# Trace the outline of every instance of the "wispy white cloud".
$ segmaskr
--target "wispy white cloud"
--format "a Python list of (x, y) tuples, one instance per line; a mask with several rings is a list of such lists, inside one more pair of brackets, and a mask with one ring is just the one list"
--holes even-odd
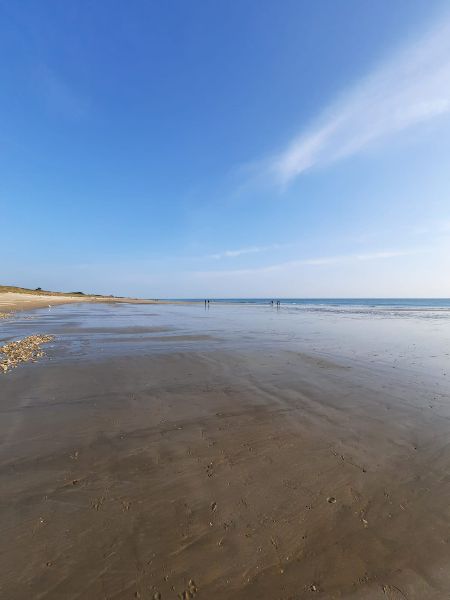
[(450, 297), (450, 279), (441, 275), (450, 272), (450, 238), (430, 240), (429, 245), (419, 249), (393, 247), (357, 254), (320, 256), (282, 263), (256, 269), (196, 271), (184, 269), (177, 271), (163, 267), (159, 271), (146, 268), (132, 260), (112, 260), (108, 262), (85, 265), (78, 269), (76, 265), (62, 263), (58, 266), (43, 263), (38, 257), (28, 262), (25, 270), (18, 268), (13, 256), (5, 267), (3, 279), (17, 282), (17, 273), (21, 272), (21, 284), (31, 287), (41, 286), (50, 289), (82, 290), (98, 293), (139, 296), (148, 298), (241, 297), (364, 297)]
[(414, 248), (416, 249), (393, 250), (387, 250), (364, 253), (318, 257), (313, 257), (287, 261), (280, 263), (253, 268), (226, 270), (219, 270), (197, 271), (192, 275), (201, 277), (208, 276), (212, 277), (216, 276), (231, 275), (245, 275), (268, 274), (272, 272), (287, 270), (303, 266), (324, 266), (367, 261), (373, 261), (382, 260), (419, 254), (427, 251), (427, 248)]
[(380, 138), (396, 133), (450, 112), (450, 19), (447, 18), (418, 41), (406, 47), (341, 96), (324, 111), (310, 128), (292, 141), (283, 151), (261, 164), (259, 168), (283, 187), (300, 174), (314, 167), (326, 165), (345, 157), (358, 153)]
[(237, 249), (231, 250), (226, 250), (222, 252), (209, 255), (209, 257), (217, 260), (225, 258), (234, 258), (243, 255), (259, 253), (268, 251), (280, 248), (282, 246), (278, 244), (273, 244), (268, 246), (255, 246)]

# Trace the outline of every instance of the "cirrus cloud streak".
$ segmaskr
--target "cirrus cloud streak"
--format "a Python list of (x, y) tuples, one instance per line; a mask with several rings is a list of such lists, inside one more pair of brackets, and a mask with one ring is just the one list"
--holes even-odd
[(446, 18), (419, 40), (410, 44), (376, 69), (324, 110), (311, 127), (290, 142), (285, 149), (260, 165), (262, 171), (276, 181), (278, 185), (284, 186), (309, 169), (329, 164), (362, 151), (380, 138), (392, 135), (450, 112), (450, 19)]

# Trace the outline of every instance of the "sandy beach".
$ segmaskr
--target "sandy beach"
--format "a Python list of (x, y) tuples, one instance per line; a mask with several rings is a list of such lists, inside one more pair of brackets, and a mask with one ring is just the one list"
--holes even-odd
[[(1, 323), (0, 338), (46, 332), (54, 336), (41, 360), (0, 376), (1, 444), (0, 483), (1, 569), (0, 597), (10, 600), (31, 598), (63, 599), (283, 599), (332, 598), (408, 600), (441, 599), (450, 597), (450, 481), (448, 349), (449, 326), (439, 324), (439, 334), (432, 319), (405, 322), (403, 317), (351, 319), (267, 313), (241, 307), (216, 307), (206, 313), (198, 307), (166, 306), (69, 305), (50, 311), (37, 311)], [(382, 332), (379, 338), (363, 341), (371, 327)]]
[(450, 0), (206, 1), (0, 1), (2, 143), (0, 201), (1, 235), (0, 320), (0, 600), (450, 600)]
[(142, 304), (150, 304), (155, 303), (158, 301), (129, 298), (121, 298), (98, 296), (59, 294), (48, 294), (44, 295), (40, 294), (9, 292), (0, 292), (0, 313), (6, 313), (18, 311), (27, 311), (37, 308), (84, 302), (106, 302), (111, 303), (118, 302), (122, 302)]

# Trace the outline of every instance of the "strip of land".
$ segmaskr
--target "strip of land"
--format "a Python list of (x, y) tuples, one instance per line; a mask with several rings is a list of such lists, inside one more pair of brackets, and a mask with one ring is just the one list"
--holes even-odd
[(34, 290), (12, 286), (0, 286), (0, 314), (58, 305), (63, 304), (84, 302), (133, 303), (140, 303), (145, 304), (160, 303), (161, 301), (155, 300), (88, 294), (80, 292), (67, 293), (63, 292), (55, 292), (43, 290)]

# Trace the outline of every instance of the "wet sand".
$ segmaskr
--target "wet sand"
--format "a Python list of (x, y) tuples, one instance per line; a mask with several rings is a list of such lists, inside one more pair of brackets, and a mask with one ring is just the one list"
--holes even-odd
[[(299, 599), (308, 598), (403, 599), (442, 599), (450, 597), (450, 419), (450, 407), (446, 371), (419, 370), (416, 357), (403, 363), (385, 353), (369, 360), (316, 350), (317, 342), (277, 338), (273, 332), (259, 337), (249, 324), (247, 345), (223, 333), (229, 325), (209, 321), (185, 331), (169, 329), (163, 345), (164, 329), (156, 314), (147, 327), (156, 327), (154, 345), (145, 337), (130, 351), (130, 342), (121, 342), (120, 325), (113, 328), (109, 345), (99, 341), (80, 354), (64, 341), (48, 350), (48, 358), (0, 377), (1, 442), (0, 485), (0, 597), (7, 599), (179, 599)], [(144, 336), (127, 308), (128, 327), (121, 328), (123, 337)], [(76, 308), (66, 318), (70, 343), (76, 345)], [(42, 327), (50, 328), (52, 316), (43, 315)], [(93, 349), (106, 348), (107, 354), (94, 358)], [(175, 315), (167, 308), (167, 323)], [(269, 327), (282, 327), (275, 319)]]

